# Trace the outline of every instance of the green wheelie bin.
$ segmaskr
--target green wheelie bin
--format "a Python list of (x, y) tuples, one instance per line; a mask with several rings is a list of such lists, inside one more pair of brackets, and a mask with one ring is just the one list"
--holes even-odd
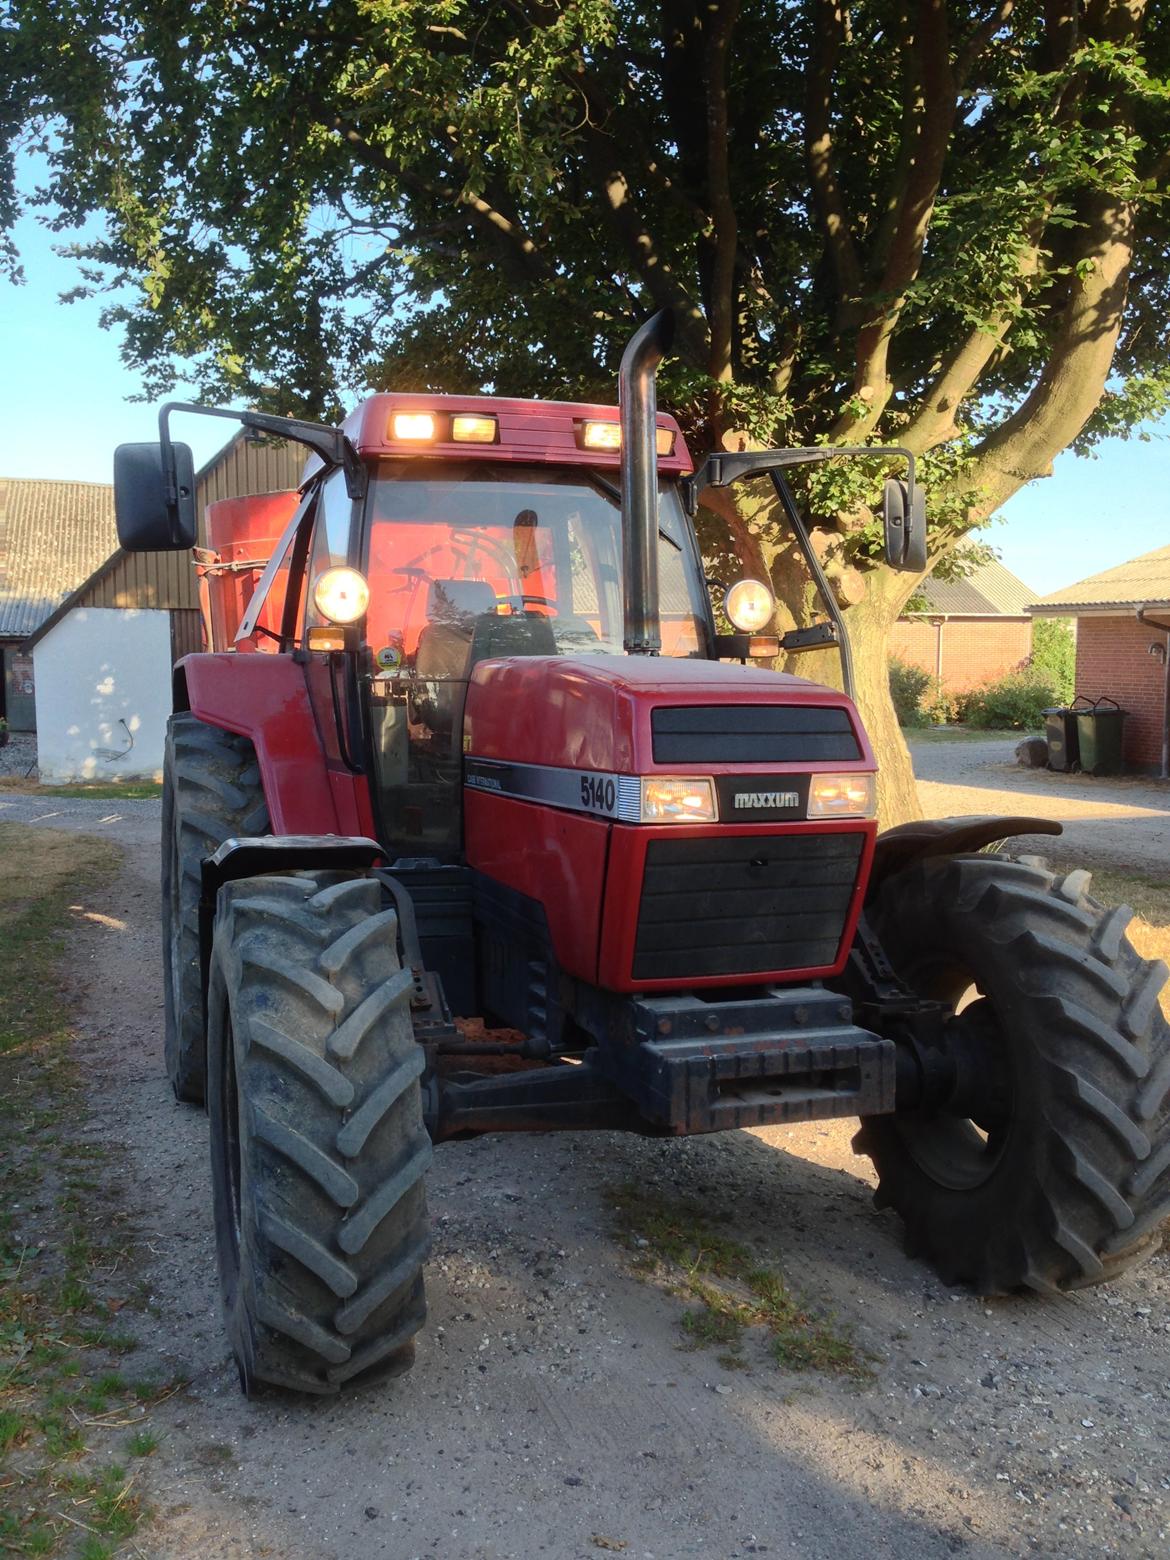
[(1104, 696), (1092, 702), (1089, 708), (1076, 710), (1075, 714), (1081, 771), (1093, 775), (1113, 775), (1124, 771), (1123, 743), (1124, 720), (1127, 712), (1119, 707), (1116, 701)]

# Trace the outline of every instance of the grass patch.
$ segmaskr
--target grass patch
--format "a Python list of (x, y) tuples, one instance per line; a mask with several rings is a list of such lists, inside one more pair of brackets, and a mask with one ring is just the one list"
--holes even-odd
[(689, 1302), (679, 1322), (687, 1348), (718, 1349), (720, 1362), (729, 1368), (743, 1368), (745, 1343), (757, 1331), (776, 1366), (791, 1370), (818, 1370), (866, 1381), (872, 1374), (867, 1356), (830, 1318), (819, 1314), (791, 1290), (779, 1270), (760, 1263), (756, 1254), (716, 1229), (705, 1210), (697, 1204), (651, 1193), (636, 1185), (624, 1185), (605, 1194), (614, 1215), (619, 1238), (630, 1253), (636, 1272)]
[(904, 728), (902, 734), (911, 747), (917, 744), (934, 743), (1001, 741), (1011, 743), (1013, 747), (1030, 735), (1042, 735), (1040, 731), (1035, 732), (1013, 729), (993, 729), (989, 730), (958, 726), (928, 726)]
[(143, 1439), (137, 1457), (148, 1455), (149, 1409), (176, 1386), (151, 1384), (146, 1392), (124, 1378), (118, 1368), (133, 1339), (113, 1319), (133, 1301), (132, 1240), (115, 1201), (99, 1193), (107, 1148), (84, 1140), (85, 1108), (82, 1085), (71, 1056), (69, 1019), (56, 974), (68, 951), (70, 935), (95, 893), (114, 873), (121, 853), (108, 841), (47, 829), (0, 823), (0, 930), (6, 957), (0, 996), (0, 1182), (0, 1353), (0, 1550), (4, 1554), (113, 1556), (136, 1529), (144, 1508), (116, 1454), (123, 1454), (127, 1429)]
[(47, 797), (79, 797), (100, 800), (132, 800), (158, 798), (162, 792), (161, 783), (146, 781), (134, 782), (90, 783), (82, 782), (59, 785), (42, 785), (33, 780), (6, 778), (0, 780), (0, 791)]

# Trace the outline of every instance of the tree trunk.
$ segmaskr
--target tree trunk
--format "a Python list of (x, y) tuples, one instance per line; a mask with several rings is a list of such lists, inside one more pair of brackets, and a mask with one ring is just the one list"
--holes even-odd
[(889, 689), (889, 636), (900, 609), (904, 592), (901, 579), (873, 573), (866, 576), (867, 592), (865, 599), (845, 612), (845, 622), (853, 652), (856, 703), (878, 765), (878, 816), (881, 829), (923, 817), (923, 813), (909, 753), (896, 717)]
[[(840, 567), (837, 559), (825, 561), (830, 585), (837, 593), (852, 651), (856, 704), (877, 762), (878, 818), (883, 828), (923, 817), (910, 757), (895, 714), (889, 687), (889, 635), (918, 579), (882, 568), (861, 571)], [(716, 511), (730, 532), (730, 542), (744, 573), (769, 581), (777, 601), (776, 627), (779, 632), (825, 618), (825, 610), (794, 541), (778, 515), (773, 495), (756, 482), (745, 482), (724, 494), (710, 489), (703, 502)], [(776, 662), (779, 670), (834, 688), (842, 688), (841, 659), (836, 649), (802, 653)], [(820, 555), (824, 533), (813, 531), (813, 544)]]

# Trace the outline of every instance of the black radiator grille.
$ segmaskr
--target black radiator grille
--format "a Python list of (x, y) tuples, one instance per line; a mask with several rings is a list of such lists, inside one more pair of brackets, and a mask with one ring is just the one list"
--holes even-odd
[(704, 977), (827, 967), (835, 964), (858, 872), (864, 837), (861, 831), (652, 841), (648, 846), (637, 928), (632, 975), (637, 980), (673, 979), (682, 982)]
[(723, 706), (659, 707), (651, 711), (653, 759), (658, 763), (766, 763), (858, 760), (862, 755), (845, 708), (807, 705), (730, 705)]

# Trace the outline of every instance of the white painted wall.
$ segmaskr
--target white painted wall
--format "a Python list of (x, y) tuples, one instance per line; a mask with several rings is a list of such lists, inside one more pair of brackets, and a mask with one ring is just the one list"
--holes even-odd
[(171, 710), (171, 641), (169, 612), (162, 610), (75, 607), (34, 646), (38, 764), (42, 783), (161, 778), (166, 722)]

